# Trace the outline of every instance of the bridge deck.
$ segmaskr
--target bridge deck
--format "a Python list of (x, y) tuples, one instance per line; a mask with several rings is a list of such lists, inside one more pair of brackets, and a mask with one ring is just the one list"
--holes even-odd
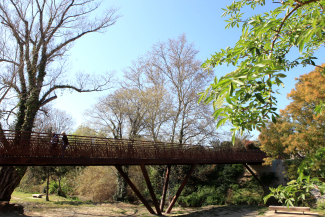
[[(0, 165), (96, 165), (132, 165), (149, 164), (153, 165), (158, 164), (195, 164), (247, 163), (249, 164), (262, 163), (266, 153), (256, 149), (240, 149), (193, 145), (156, 142), (137, 140), (129, 140), (69, 135), (69, 145), (65, 151), (65, 155), (63, 157), (61, 137), (57, 146), (51, 144), (51, 134), (5, 131), (5, 135), (6, 139), (0, 139)], [(20, 133), (19, 137), (16, 133)]]

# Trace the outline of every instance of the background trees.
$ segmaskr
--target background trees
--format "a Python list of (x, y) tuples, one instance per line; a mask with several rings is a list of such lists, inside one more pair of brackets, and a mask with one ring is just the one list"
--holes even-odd
[(264, 129), (263, 127), (259, 138), (261, 141), (261, 149), (265, 151), (274, 158), (292, 155), (296, 155), (305, 156), (311, 153), (315, 153), (317, 149), (324, 147), (323, 137), (324, 138), (325, 130), (324, 123), (325, 119), (324, 115), (320, 115), (316, 116), (314, 110), (320, 100), (324, 100), (325, 96), (325, 79), (321, 72), (322, 70), (317, 66), (315, 70), (301, 76), (297, 81), (295, 88), (288, 94), (288, 98), (293, 101), (282, 111), (279, 113), (283, 116), (278, 120), (276, 124), (272, 123), (268, 123)]
[(154, 45), (152, 49), (144, 56), (140, 58), (124, 71), (124, 80), (120, 83), (121, 87), (106, 97), (99, 100), (92, 110), (87, 113), (93, 126), (110, 133), (117, 138), (141, 138), (152, 139), (155, 141), (176, 142), (175, 143), (207, 144), (214, 137), (218, 135), (215, 130), (215, 126), (211, 108), (203, 104), (197, 105), (198, 98), (197, 93), (205, 88), (212, 77), (214, 73), (208, 74), (201, 69), (201, 62), (196, 59), (197, 51), (194, 47), (194, 45), (187, 42), (185, 35), (181, 35), (176, 39), (171, 39), (166, 42), (161, 42)]
[[(1, 32), (0, 45), (3, 51), (0, 57), (2, 75), (6, 75), (5, 80), (2, 81), (7, 88), (10, 87), (16, 97), (13, 108), (8, 107), (8, 111), (16, 110), (8, 114), (15, 114), (14, 130), (30, 131), (32, 130), (36, 116), (40, 108), (57, 98), (56, 93), (59, 90), (68, 89), (80, 92), (97, 91), (103, 90), (109, 88), (111, 76), (97, 76), (93, 78), (89, 75), (80, 74), (72, 81), (64, 80), (67, 73), (65, 66), (65, 54), (71, 47), (74, 41), (89, 33), (103, 31), (107, 28), (115, 23), (117, 19), (116, 10), (112, 8), (107, 10), (102, 16), (95, 17), (91, 14), (101, 5), (96, 1), (75, 0), (47, 1), (40, 0), (22, 1), (24, 0), (16, 1), (2, 0), (0, 3), (0, 26)], [(20, 168), (18, 173), (17, 168), (3, 167), (0, 172), (0, 200), (9, 201), (12, 192), (19, 182), (26, 169)], [(25, 134), (27, 140), (29, 135)], [(9, 175), (13, 177), (8, 179)]]
[(199, 51), (195, 49), (194, 44), (188, 43), (185, 35), (181, 35), (176, 39), (169, 39), (166, 43), (161, 42), (154, 45), (151, 51), (148, 52), (148, 58), (145, 62), (144, 72), (147, 76), (149, 80), (153, 85), (157, 85), (157, 83), (164, 84), (165, 88), (170, 90), (172, 101), (173, 111), (174, 113), (171, 120), (171, 137), (170, 141), (180, 143), (200, 143), (205, 141), (204, 137), (199, 138), (199, 135), (203, 134), (208, 135), (212, 133), (208, 126), (213, 122), (213, 118), (207, 119), (202, 115), (208, 111), (207, 107), (205, 112), (203, 105), (198, 106), (197, 103), (198, 98), (197, 93), (201, 91), (211, 80), (213, 73), (208, 74), (201, 69), (201, 62), (196, 59), (197, 52)]

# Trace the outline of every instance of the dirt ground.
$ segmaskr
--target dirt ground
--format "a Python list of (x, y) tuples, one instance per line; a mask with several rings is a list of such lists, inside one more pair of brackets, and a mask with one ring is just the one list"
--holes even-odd
[[(88, 217), (92, 216), (96, 217), (113, 216), (119, 217), (124, 216), (149, 216), (157, 216), (149, 213), (145, 207), (140, 205), (135, 205), (124, 203), (102, 203), (85, 205), (71, 204), (66, 204), (64, 203), (60, 204), (60, 207), (46, 207), (46, 205), (40, 204), (27, 203), (23, 203), (24, 209), (24, 214), (12, 213), (0, 213), (0, 216), (16, 217), (20, 216), (33, 217), (39, 216), (54, 217)], [(195, 208), (188, 208), (176, 207), (173, 209), (171, 214), (163, 214), (166, 216), (184, 216), (197, 217), (201, 216), (208, 217), (216, 216), (233, 217), (250, 217), (257, 216), (259, 212), (258, 207), (254, 206), (205, 206), (207, 207)]]
[[(148, 216), (157, 216), (149, 213), (143, 205), (137, 205), (119, 202), (111, 203), (89, 203), (67, 200), (66, 201), (58, 200), (52, 197), (52, 201), (46, 202), (44, 198), (39, 199), (35, 199), (31, 197), (26, 198), (20, 197), (14, 197), (15, 203), (24, 206), (24, 214), (14, 213), (0, 213), (0, 216), (15, 217), (21, 216), (22, 217), (37, 217), (41, 216), (48, 217), (100, 217), (108, 216), (117, 217), (125, 217), (138, 216), (143, 217)], [(305, 216), (301, 213), (289, 213), (284, 212), (274, 213), (274, 211), (267, 211), (266, 207), (242, 205), (228, 205), (226, 206), (209, 206), (194, 208), (174, 207), (171, 214), (164, 214), (164, 216), (178, 216), (201, 217), (212, 217), (216, 216), (225, 217), (253, 217), (257, 216), (280, 217), (307, 216), (318, 216), (318, 214), (314, 212), (305, 213)]]

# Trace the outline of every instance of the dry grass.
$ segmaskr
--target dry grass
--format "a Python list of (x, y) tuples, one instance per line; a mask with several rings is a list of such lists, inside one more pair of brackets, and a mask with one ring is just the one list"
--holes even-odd
[[(31, 217), (42, 216), (54, 217), (63, 216), (75, 217), (98, 216), (156, 216), (149, 213), (143, 205), (137, 205), (125, 203), (108, 203), (110, 202), (100, 203), (75, 201), (53, 195), (50, 195), (50, 201), (45, 201), (45, 198), (37, 199), (32, 198), (32, 194), (30, 193), (14, 192), (11, 203), (17, 203), (22, 204), (25, 208), (25, 214), (23, 215), (13, 214), (9, 216), (27, 216)], [(255, 206), (249, 206), (209, 206), (198, 208), (191, 208), (175, 207), (172, 211), (172, 213), (166, 216), (186, 216), (197, 217), (201, 216), (210, 217), (214, 216), (235, 217), (243, 216), (248, 217), (256, 216), (264, 211), (266, 208)]]

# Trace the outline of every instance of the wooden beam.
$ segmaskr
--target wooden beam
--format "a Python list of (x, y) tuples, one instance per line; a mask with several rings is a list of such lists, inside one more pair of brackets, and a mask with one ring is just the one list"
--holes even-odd
[(172, 165), (167, 165), (166, 173), (165, 177), (163, 190), (162, 195), (160, 206), (161, 213), (162, 212), (163, 212), (164, 205), (166, 196), (167, 188), (168, 190), (169, 177), (171, 166)]
[(193, 164), (191, 167), (190, 171), (188, 173), (182, 183), (176, 194), (172, 200), (166, 211), (166, 213), (170, 213), (174, 205), (181, 193), (188, 180), (189, 179), (197, 164)]
[(162, 215), (162, 214), (159, 207), (156, 197), (151, 184), (150, 179), (148, 175), (147, 171), (144, 164), (141, 164), (141, 169), (149, 190), (151, 196), (155, 207), (158, 214), (158, 215)]
[(243, 164), (245, 167), (253, 176), (260, 184), (263, 188), (264, 186), (264, 185), (261, 181), (250, 168), (247, 164), (243, 163)]
[(141, 194), (136, 187), (131, 181), (128, 177), (123, 170), (120, 165), (115, 165), (116, 168), (124, 179), (128, 184), (141, 201), (151, 214), (157, 214), (154, 211), (145, 199)]

